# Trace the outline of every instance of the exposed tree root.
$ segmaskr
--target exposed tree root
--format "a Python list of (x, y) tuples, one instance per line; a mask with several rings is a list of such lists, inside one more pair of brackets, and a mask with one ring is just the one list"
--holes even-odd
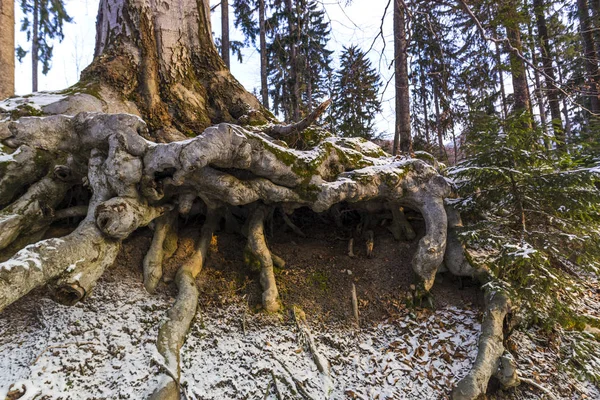
[(150, 248), (146, 254), (143, 262), (144, 286), (149, 293), (154, 293), (155, 289), (162, 277), (162, 269), (163, 261), (171, 256), (177, 248), (173, 246), (169, 247), (169, 242), (168, 237), (172, 232), (176, 222), (177, 216), (175, 212), (171, 211), (156, 219), (153, 239)]
[(303, 238), (307, 238), (303, 231), (294, 224), (284, 210), (283, 212), (282, 210), (282, 216), (287, 226), (297, 235)]
[(266, 216), (266, 210), (264, 206), (258, 205), (250, 217), (248, 229), (248, 241), (244, 256), (246, 263), (260, 271), (260, 282), (263, 289), (262, 302), (264, 309), (269, 312), (277, 312), (280, 308), (279, 297), (274, 274), (272, 257), (266, 243), (264, 232), (264, 220)]
[(303, 130), (306, 129), (315, 123), (331, 104), (333, 100), (329, 99), (322, 103), (314, 110), (310, 114), (300, 121), (296, 123), (287, 125), (278, 124), (270, 125), (266, 126), (264, 130), (267, 134), (275, 137), (282, 136), (287, 136), (293, 133), (299, 133)]
[(195, 280), (202, 268), (208, 254), (209, 245), (220, 218), (216, 211), (209, 209), (206, 220), (201, 230), (200, 237), (196, 245), (194, 252), (178, 271), (175, 280), (178, 290), (178, 294), (174, 304), (168, 312), (168, 320), (160, 326), (157, 342), (157, 348), (164, 360), (162, 364), (164, 370), (157, 388), (150, 398), (156, 400), (180, 399), (180, 387), (179, 383), (180, 375), (180, 350), (185, 340), (186, 335), (196, 312), (199, 294)]
[(452, 274), (456, 276), (474, 276), (476, 272), (467, 259), (465, 255), (465, 249), (464, 247), (458, 238), (457, 229), (459, 229), (463, 226), (460, 214), (450, 205), (446, 205), (446, 214), (448, 218), (448, 234), (446, 246), (446, 250), (444, 256), (444, 261), (445, 265)]
[(407, 240), (412, 241), (417, 236), (412, 227), (406, 218), (403, 209), (396, 204), (390, 204), (389, 207), (392, 213), (392, 223), (389, 229), (393, 235), (396, 240), (401, 240), (403, 237)]
[(300, 344), (307, 347), (316, 366), (320, 373), (330, 379), (330, 366), (328, 360), (319, 352), (307, 322), (304, 312), (294, 305), (293, 311), (294, 319), (299, 332)]
[[(86, 179), (94, 192), (86, 216), (75, 231), (62, 239), (50, 239), (27, 247), (0, 266), (0, 310), (34, 288), (52, 281), (55, 296), (61, 303), (72, 304), (87, 296), (104, 270), (115, 259), (121, 241), (138, 228), (156, 220), (152, 245), (144, 261), (144, 284), (151, 293), (160, 279), (164, 255), (172, 250), (173, 226), (178, 214), (198, 213), (197, 197), (209, 212), (195, 253), (178, 272), (175, 281), (180, 291), (167, 321), (160, 329), (158, 347), (167, 369), (153, 399), (178, 398), (179, 361), (178, 354), (196, 309), (198, 293), (194, 281), (202, 266), (217, 218), (211, 210), (224, 205), (241, 213), (227, 216), (228, 227), (239, 231), (237, 219), (247, 218), (248, 242), (244, 257), (250, 265), (260, 270), (263, 309), (272, 312), (280, 309), (273, 265), (283, 267), (284, 261), (270, 253), (265, 239), (264, 224), (271, 210), (281, 208), (289, 211), (305, 206), (319, 213), (345, 202), (361, 210), (366, 217), (361, 231), (367, 234), (367, 257), (372, 255), (374, 243), (368, 215), (391, 207), (395, 235), (411, 239), (415, 234), (400, 208), (409, 207), (423, 214), (427, 232), (419, 242), (411, 264), (417, 278), (414, 291), (417, 298), (427, 295), (445, 255), (452, 271), (469, 275), (462, 258), (453, 264), (446, 249), (447, 230), (459, 226), (451, 217), (449, 226), (443, 200), (451, 193), (449, 185), (434, 168), (419, 160), (387, 158), (370, 143), (355, 139), (327, 138), (308, 152), (287, 148), (255, 128), (253, 132), (233, 125), (223, 124), (209, 128), (194, 139), (156, 145), (140, 137), (146, 132), (145, 123), (135, 116), (82, 113), (74, 117), (22, 118), (18, 124), (10, 122), (10, 135), (2, 141), (16, 152), (2, 167), (17, 175), (18, 165), (27, 165), (29, 157), (44, 155), (44, 162), (50, 172), (37, 182), (32, 178), (13, 190), (23, 193), (26, 185), (33, 183), (16, 201), (11, 194), (0, 199), (15, 201), (2, 210), (0, 244), (9, 243), (33, 230), (46, 228), (55, 218), (81, 215), (85, 204), (53, 212), (70, 188)], [(496, 321), (508, 304), (502, 303), (503, 295), (499, 294), (489, 298), (490, 310), (484, 324), (491, 333), (483, 346), (471, 379), (480, 383), (493, 374), (487, 366), (496, 363)], [(1, 178), (0, 189), (17, 181)], [(50, 200), (41, 202), (42, 195)]]
[(477, 356), (471, 371), (457, 384), (452, 393), (452, 399), (457, 400), (473, 400), (486, 393), (489, 380), (493, 376), (499, 377), (501, 383), (507, 386), (514, 386), (518, 384), (515, 368), (511, 370), (509, 361), (502, 359), (504, 352), (504, 334), (503, 330), (505, 317), (511, 311), (511, 300), (505, 292), (494, 287), (486, 271), (478, 271), (478, 279), (484, 283), (485, 305), (486, 309), (481, 326), (482, 332), (480, 336)]

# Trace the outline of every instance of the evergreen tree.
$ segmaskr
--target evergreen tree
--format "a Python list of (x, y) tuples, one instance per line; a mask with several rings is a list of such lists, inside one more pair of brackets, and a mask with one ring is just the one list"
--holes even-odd
[(270, 42), (268, 43), (267, 50), (269, 56), (267, 69), (271, 88), (270, 94), (273, 101), (273, 107), (276, 113), (281, 113), (286, 120), (298, 120), (313, 109), (313, 101), (321, 99), (327, 94), (327, 74), (332, 69), (330, 65), (332, 52), (326, 48), (330, 33), (330, 29), (324, 18), (324, 11), (315, 0), (299, 0), (291, 5), (291, 0), (287, 0), (284, 4), (274, 4), (275, 11), (267, 22)]
[[(60, 41), (64, 40), (63, 27), (63, 23), (72, 21), (65, 8), (63, 0), (21, 0), (20, 4), (21, 9), (25, 16), (22, 21), (21, 30), (27, 34), (27, 40), (32, 42), (31, 52), (32, 58), (32, 91), (38, 91), (38, 62), (42, 62), (42, 72), (44, 75), (48, 73), (50, 69), (53, 52), (53, 47), (50, 40), (56, 38)], [(16, 50), (18, 59), (21, 63), (27, 52), (20, 45)]]
[(363, 51), (356, 46), (351, 46), (344, 49), (340, 58), (340, 67), (335, 76), (333, 92), (334, 92), (332, 112), (335, 133), (342, 136), (353, 137), (362, 137), (368, 139), (374, 139), (373, 127), (375, 115), (382, 110), (378, 95), (378, 91), (381, 86), (380, 78)]
[(510, 287), (523, 302), (525, 315), (535, 322), (551, 325), (555, 320), (573, 327), (573, 304), (587, 272), (600, 273), (600, 175), (593, 158), (582, 155), (566, 155), (559, 150), (546, 150), (541, 141), (542, 129), (528, 129), (525, 119), (530, 118), (525, 114), (503, 120), (494, 115), (478, 113), (471, 118), (476, 122), (468, 132), (467, 159), (450, 171), (462, 196), (455, 203), (464, 213), (467, 222), (462, 237), (467, 245), (486, 257), (472, 259), (474, 263), (491, 267), (496, 276)]

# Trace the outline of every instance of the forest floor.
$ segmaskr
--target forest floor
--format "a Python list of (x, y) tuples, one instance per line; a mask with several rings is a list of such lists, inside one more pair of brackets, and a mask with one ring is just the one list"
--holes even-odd
[[(354, 259), (347, 256), (349, 233), (315, 217), (298, 224), (308, 237), (302, 238), (280, 226), (268, 238), (272, 251), (286, 260), (286, 267), (275, 270), (284, 310), (275, 316), (261, 312), (258, 273), (243, 264), (244, 237), (220, 232), (213, 239), (209, 260), (199, 279), (200, 307), (182, 351), (182, 384), (188, 399), (276, 399), (277, 388), (286, 399), (447, 399), (451, 389), (469, 370), (475, 357), (481, 318), (481, 295), (474, 283), (440, 274), (433, 289), (434, 309), (407, 306), (412, 275), (409, 263), (424, 229), (420, 220), (412, 220), (418, 237), (412, 242), (396, 242), (383, 226), (375, 228), (375, 258), (368, 260), (358, 239)], [(176, 293), (172, 284), (163, 284), (156, 295), (148, 295), (141, 282), (142, 259), (151, 242), (152, 231), (145, 228), (126, 241), (114, 267), (100, 280), (91, 297), (71, 308), (56, 304), (40, 289), (0, 313), (0, 399), (4, 399), (10, 387), (27, 389), (21, 399), (144, 399), (154, 389), (160, 368), (155, 344), (158, 328)], [(551, 391), (559, 399), (600, 399), (600, 392), (590, 383), (573, 379), (561, 366), (560, 352), (551, 339), (535, 331), (516, 332), (511, 342), (522, 374)], [(331, 363), (330, 377), (320, 373), (303, 343), (292, 312), (295, 306), (304, 311), (318, 350)], [(166, 263), (165, 274), (168, 281), (194, 244), (189, 220), (180, 240), (178, 252)], [(505, 399), (540, 399), (547, 395), (531, 385), (524, 384), (508, 392), (498, 391), (490, 398)], [(351, 285), (356, 285), (360, 314), (360, 329), (355, 326), (351, 302)], [(589, 295), (600, 297), (600, 291)]]

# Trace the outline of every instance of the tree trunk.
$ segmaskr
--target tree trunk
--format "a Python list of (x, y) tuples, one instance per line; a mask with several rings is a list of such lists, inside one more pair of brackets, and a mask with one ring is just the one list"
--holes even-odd
[(534, 78), (534, 91), (539, 111), (540, 119), (544, 136), (544, 143), (547, 150), (550, 150), (551, 146), (548, 133), (547, 118), (544, 97), (541, 84), (540, 75), (538, 69), (538, 62), (537, 58), (532, 25), (530, 22), (528, 25), (528, 33), (531, 40), (530, 41), (531, 61), (534, 66), (533, 70)]
[(0, 77), (0, 100), (14, 95), (15, 56), (14, 16), (14, 0), (0, 0), (0, 69), (2, 73)]
[(224, 62), (227, 68), (230, 69), (230, 51), (229, 28), (229, 7), (228, 0), (221, 0), (221, 26), (222, 30), (221, 45), (221, 55)]
[[(217, 51), (212, 39), (209, 8), (206, 0), (200, 3), (194, 0), (173, 0), (150, 7), (145, 0), (101, 0), (97, 20), (97, 33), (94, 62), (83, 71), (79, 87), (84, 87), (107, 103), (121, 104), (120, 108), (142, 116), (149, 126), (149, 138), (156, 141), (170, 141), (196, 135), (212, 124), (223, 122), (266, 122), (269, 117), (255, 97), (246, 91), (230, 73)], [(135, 105), (121, 99), (132, 99)]]
[(33, 13), (32, 38), (32, 47), (31, 51), (32, 55), (32, 92), (38, 92), (38, 67), (39, 45), (38, 41), (39, 35), (39, 0), (34, 0)]
[(427, 96), (425, 78), (425, 74), (423, 68), (421, 68), (420, 77), (421, 93), (422, 107), (423, 105), (424, 122), (425, 134), (426, 142), (429, 147), (430, 144), (430, 137), (429, 130), (428, 115)]
[(508, 114), (506, 95), (504, 83), (504, 79), (502, 69), (501, 51), (498, 42), (495, 42), (495, 56), (497, 68), (499, 83), (501, 94), (502, 109), (503, 113), (503, 118), (506, 118)]
[(594, 29), (595, 35), (594, 34), (596, 44), (597, 58), (600, 62), (600, 0), (592, 0), (592, 9), (594, 25)]
[(542, 65), (545, 76), (545, 88), (552, 120), (552, 125), (555, 137), (557, 140), (559, 149), (564, 148), (565, 138), (560, 111), (559, 96), (559, 91), (556, 85), (556, 80), (552, 63), (550, 43), (548, 33), (545, 15), (543, 0), (533, 0), (534, 10), (538, 32), (538, 38), (537, 42), (540, 48)]
[(298, 79), (298, 58), (296, 44), (296, 39), (298, 27), (293, 17), (294, 15), (294, 9), (292, 0), (286, 0), (286, 11), (288, 15), (288, 27), (291, 40), (290, 51), (290, 79), (292, 83), (292, 88), (291, 101), (289, 107), (292, 109), (290, 114), (294, 121), (298, 121), (300, 118), (300, 87)]
[(396, 100), (396, 116), (393, 155), (400, 153), (408, 154), (412, 153), (412, 145), (410, 115), (410, 99), (408, 73), (407, 58), (407, 37), (405, 24), (404, 5), (400, 3), (400, 0), (394, 0), (394, 53)]
[(267, 61), (266, 38), (265, 13), (265, 0), (259, 0), (259, 8), (260, 50), (260, 58), (261, 90), (262, 104), (267, 110), (269, 107), (268, 87), (267, 74)]
[[(507, 36), (513, 48), (510, 52), (510, 65), (512, 80), (514, 95), (514, 113), (519, 116), (524, 113), (528, 113), (531, 108), (525, 65), (522, 59), (523, 49), (521, 38), (521, 34), (519, 26), (516, 20), (516, 15), (507, 16), (508, 23), (506, 25)], [(524, 122), (527, 128), (532, 129), (532, 122), (530, 117)], [(516, 4), (513, 4), (510, 9), (516, 14)]]
[(439, 99), (437, 87), (434, 86), (433, 90), (434, 98), (434, 102), (436, 117), (436, 131), (438, 140), (439, 154), (439, 160), (445, 159), (447, 160), (448, 158), (446, 154), (444, 145), (443, 140), (443, 132), (441, 124), (441, 120), (439, 103)]
[[(563, 114), (565, 122), (565, 129), (564, 134), (566, 143), (568, 144), (570, 140), (571, 125), (569, 115), (568, 101), (564, 95), (562, 98)], [(557, 70), (559, 78), (559, 84), (562, 85), (564, 84), (562, 72), (562, 67), (560, 63), (557, 66)]]
[(596, 52), (592, 31), (592, 26), (589, 15), (588, 0), (578, 0), (577, 4), (584, 55), (586, 74), (586, 87), (585, 94), (589, 99), (590, 111), (595, 114), (600, 114), (600, 74)]

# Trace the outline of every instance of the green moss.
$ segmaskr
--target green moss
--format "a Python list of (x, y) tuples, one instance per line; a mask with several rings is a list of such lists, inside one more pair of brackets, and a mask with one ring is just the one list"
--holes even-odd
[(267, 141), (262, 142), (264, 147), (275, 156), (278, 160), (282, 161), (285, 165), (290, 166), (294, 165), (297, 159), (296, 155), (291, 152), (292, 151), (283, 150), (272, 144)]
[(100, 100), (103, 100), (101, 94), (100, 95), (101, 85), (97, 82), (84, 82), (80, 81), (70, 87), (55, 93), (67, 96), (78, 94), (87, 94), (92, 96)]
[(258, 272), (262, 269), (262, 265), (259, 258), (257, 256), (250, 248), (246, 247), (243, 255), (245, 264), (249, 266), (252, 271)]
[(299, 196), (304, 200), (311, 202), (315, 202), (318, 198), (319, 193), (320, 195), (320, 190), (318, 185), (309, 184), (307, 178), (303, 183), (294, 189)]
[(34, 107), (29, 104), (25, 103), (25, 104), (20, 105), (15, 109), (10, 112), (11, 119), (16, 120), (22, 117), (33, 116), (44, 116), (45, 114), (40, 110)]
[(321, 291), (326, 292), (330, 291), (329, 290), (329, 277), (327, 272), (323, 271), (315, 271), (309, 276), (309, 280), (314, 286), (318, 287)]

